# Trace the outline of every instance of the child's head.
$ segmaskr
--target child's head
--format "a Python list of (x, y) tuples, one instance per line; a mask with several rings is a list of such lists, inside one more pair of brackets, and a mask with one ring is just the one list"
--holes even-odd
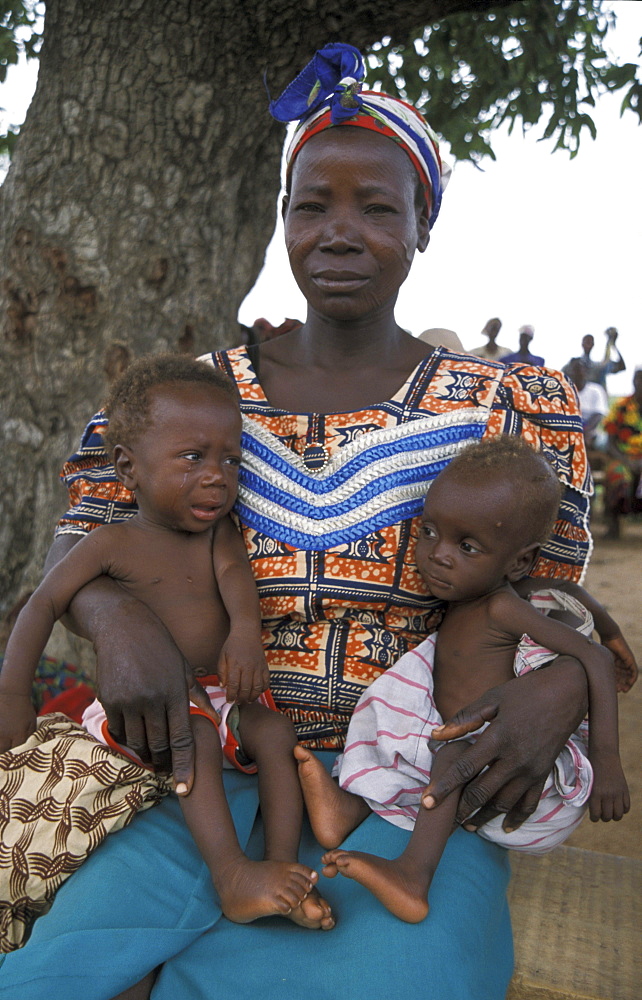
[(444, 600), (467, 600), (488, 593), (507, 582), (514, 582), (528, 573), (542, 545), (550, 535), (558, 512), (562, 489), (556, 474), (542, 454), (535, 451), (520, 437), (500, 436), (466, 447), (432, 483), (425, 502), (417, 551), (417, 565), (431, 592)]
[(185, 355), (168, 353), (141, 357), (129, 365), (124, 372), (112, 385), (104, 405), (109, 421), (104, 438), (107, 451), (111, 452), (117, 444), (132, 445), (140, 434), (148, 425), (154, 392), (173, 385), (206, 385), (218, 390), (230, 397), (238, 411), (238, 396), (234, 384), (220, 371), (211, 365)]
[(105, 405), (109, 423), (105, 438), (106, 448), (112, 451), (117, 477), (135, 493), (141, 514), (151, 522), (178, 530), (192, 532), (205, 530), (230, 510), (236, 497), (240, 456), (241, 420), (236, 389), (226, 377), (210, 365), (182, 355), (157, 355), (139, 359), (131, 365), (112, 387)]

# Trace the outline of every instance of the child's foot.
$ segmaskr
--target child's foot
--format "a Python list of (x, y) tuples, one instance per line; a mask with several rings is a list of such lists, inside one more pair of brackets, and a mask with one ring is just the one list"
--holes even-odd
[(335, 927), (335, 921), (328, 903), (319, 894), (315, 887), (310, 892), (298, 906), (293, 908), (287, 917), (302, 927), (313, 929), (330, 930)]
[(428, 915), (427, 887), (425, 891), (417, 885), (416, 874), (413, 880), (405, 875), (398, 860), (387, 860), (367, 853), (332, 850), (323, 855), (323, 874), (330, 878), (340, 874), (357, 881), (375, 895), (386, 908), (401, 920), (412, 923), (421, 922)]
[(312, 890), (314, 884), (318, 879), (318, 873), (306, 866), (296, 862), (268, 861), (257, 862), (242, 857), (217, 874), (215, 882), (224, 915), (233, 922), (247, 923), (262, 917), (277, 915), (287, 916), (300, 906)]
[(305, 803), (313, 831), (320, 845), (326, 848), (337, 848), (349, 833), (353, 830), (366, 818), (370, 811), (368, 807), (361, 798), (342, 790), (311, 751), (297, 744), (293, 750), (298, 763), (298, 773)]

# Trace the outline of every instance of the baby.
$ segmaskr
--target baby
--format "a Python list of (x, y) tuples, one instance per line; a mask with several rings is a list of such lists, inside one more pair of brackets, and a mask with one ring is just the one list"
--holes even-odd
[[(211, 366), (179, 355), (160, 355), (135, 361), (112, 388), (106, 406), (109, 422), (106, 436), (119, 480), (136, 495), (138, 510), (132, 519), (99, 527), (81, 540), (45, 578), (21, 612), (8, 644), (0, 678), (0, 751), (22, 744), (36, 727), (30, 693), (36, 665), (53, 627), (81, 588), (96, 577), (109, 575), (134, 597), (146, 603), (167, 628), (199, 681), (191, 690), (196, 759), (194, 786), (177, 785), (184, 817), (210, 871), (225, 916), (241, 924), (268, 915), (284, 915), (304, 927), (330, 929), (334, 923), (330, 910), (313, 885), (319, 875), (297, 861), (303, 806), (293, 749), (297, 741), (292, 723), (275, 709), (268, 691), (269, 675), (262, 647), (258, 596), (243, 540), (229, 516), (237, 494), (238, 471), (241, 461), (241, 418), (234, 385)], [(258, 773), (260, 799), (266, 834), (264, 861), (251, 861), (241, 851), (223, 788), (222, 769), (224, 758), (241, 770)], [(82, 724), (101, 741), (130, 756), (110, 735), (102, 706), (97, 701), (86, 711)]]
[[(467, 745), (463, 739), (429, 747), (430, 733), (488, 690), (551, 660), (557, 654), (571, 655), (582, 663), (588, 679), (590, 719), (587, 754), (585, 724), (572, 736), (558, 758), (532, 818), (517, 830), (507, 830), (500, 816), (479, 827), (479, 834), (502, 845), (535, 853), (549, 850), (568, 836), (580, 821), (589, 798), (591, 819), (620, 819), (629, 808), (629, 796), (618, 753), (617, 706), (612, 653), (592, 640), (593, 620), (581, 601), (583, 589), (562, 584), (563, 589), (539, 591), (535, 580), (520, 583), (533, 605), (519, 595), (514, 587), (527, 576), (554, 524), (561, 497), (561, 486), (549, 463), (522, 440), (505, 435), (468, 447), (434, 480), (425, 502), (416, 551), (416, 563), (430, 593), (449, 604), (439, 631), (410, 652), (372, 684), (359, 701), (349, 727), (345, 752), (335, 766), (336, 783), (305, 748), (295, 747), (304, 797), (317, 840), (329, 850), (323, 857), (325, 875), (332, 877), (339, 873), (363, 883), (399, 918), (416, 923), (428, 914), (428, 889), (456, 817), (459, 795), (454, 792), (437, 807), (430, 798), (420, 808), (428, 781), (439, 777)], [(393, 861), (337, 847), (371, 811), (412, 832), (407, 848)], [(598, 624), (625, 659), (623, 688), (632, 685), (637, 673), (634, 659), (615, 624), (593, 598), (589, 600), (600, 613)]]

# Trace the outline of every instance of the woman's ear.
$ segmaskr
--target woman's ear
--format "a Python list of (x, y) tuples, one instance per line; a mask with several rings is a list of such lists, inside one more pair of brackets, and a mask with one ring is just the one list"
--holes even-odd
[(430, 240), (430, 230), (427, 206), (424, 198), (424, 202), (418, 220), (418, 237), (417, 248), (422, 254), (426, 249)]
[(540, 543), (534, 542), (524, 547), (517, 552), (507, 575), (508, 581), (512, 583), (516, 582), (529, 574), (535, 562), (539, 555), (541, 548)]
[(281, 206), (281, 212), (282, 218), (284, 221), (286, 215), (289, 203), (289, 195), (285, 194), (282, 201)]
[(134, 492), (137, 486), (137, 480), (135, 470), (135, 464), (133, 452), (126, 446), (118, 444), (114, 447), (113, 458), (113, 462), (117, 477), (130, 492)]

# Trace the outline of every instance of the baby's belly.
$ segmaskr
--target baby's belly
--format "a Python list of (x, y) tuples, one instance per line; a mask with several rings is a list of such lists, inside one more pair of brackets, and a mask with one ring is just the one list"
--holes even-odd
[(435, 668), (434, 681), (434, 695), (436, 707), (444, 720), (450, 719), (459, 711), (472, 703), (491, 689), (514, 678), (514, 649), (509, 652), (495, 656), (487, 661), (485, 657), (479, 655), (479, 650), (468, 658), (467, 664), (448, 669), (441, 669), (438, 663)]
[(223, 606), (212, 608), (211, 604), (207, 607), (202, 607), (199, 612), (186, 608), (176, 608), (163, 619), (177, 646), (198, 677), (216, 673), (220, 652), (229, 634), (229, 619)]

